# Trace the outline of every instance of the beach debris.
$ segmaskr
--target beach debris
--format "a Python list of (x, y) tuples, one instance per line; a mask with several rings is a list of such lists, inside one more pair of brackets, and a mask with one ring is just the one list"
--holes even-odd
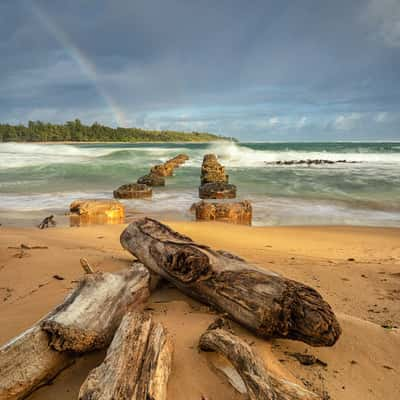
[(13, 257), (18, 258), (30, 257), (30, 254), (22, 248), (21, 249), (20, 247), (19, 252), (18, 252), (13, 255)]
[(221, 365), (221, 363), (215, 363), (214, 366), (227, 377), (230, 384), (237, 390), (242, 393), (246, 390), (250, 400), (270, 399), (293, 400), (318, 400), (319, 396), (295, 383), (289, 381), (285, 379), (280, 379), (276, 377), (268, 371), (263, 361), (243, 339), (222, 328), (211, 326), (207, 330), (200, 338), (199, 343), (199, 348), (204, 351), (209, 352), (217, 352), (227, 360), (231, 364), (235, 371), (225, 365)]
[(34, 246), (28, 245), (21, 243), (20, 246), (9, 246), (8, 249), (18, 249), (29, 250), (44, 249), (48, 249), (48, 246)]
[(57, 280), (61, 280), (59, 281), (66, 279), (60, 275), (56, 274), (52, 276), (54, 277), (53, 278)]
[(81, 258), (80, 261), (80, 263), (86, 275), (87, 274), (93, 274), (95, 272), (91, 265), (89, 263), (87, 259), (85, 258)]
[(54, 215), (50, 215), (42, 220), (42, 221), (38, 226), (39, 229), (42, 229), (49, 228), (49, 225), (54, 227), (55, 225), (56, 227), (56, 223), (54, 219)]
[(236, 186), (232, 184), (224, 183), (205, 183), (199, 187), (199, 197), (202, 199), (230, 199), (236, 197)]
[(124, 400), (128, 399), (143, 400), (153, 399), (158, 400), (165, 400), (167, 395), (167, 384), (171, 370), (173, 345), (162, 323), (153, 321), (151, 314), (128, 312), (123, 318), (108, 349), (105, 359), (100, 365), (91, 371), (80, 389), (79, 400), (89, 399), (94, 400)]
[(152, 197), (152, 188), (145, 184), (133, 183), (125, 184), (121, 186), (113, 192), (114, 198), (128, 199), (137, 198), (147, 198)]
[(328, 364), (315, 356), (311, 354), (307, 354), (295, 352), (296, 353), (286, 353), (289, 355), (293, 357), (298, 360), (300, 364), (308, 366), (316, 364), (318, 364), (326, 368)]
[(252, 221), (252, 207), (250, 202), (246, 200), (240, 202), (236, 202), (222, 203), (201, 201), (192, 205), (191, 209), (194, 210), (196, 216), (196, 220), (211, 221), (218, 221), (232, 223), (236, 224), (251, 225)]
[(0, 287), (0, 294), (4, 303), (5, 302), (12, 296), (12, 293), (14, 289), (7, 287)]
[(233, 319), (258, 335), (266, 338), (277, 337), (298, 340), (314, 346), (332, 346), (341, 335), (341, 328), (330, 306), (315, 289), (296, 281), (288, 279), (274, 272), (257, 267), (239, 259), (224, 255), (206, 246), (195, 243), (190, 238), (172, 230), (167, 226), (153, 219), (144, 218), (132, 222), (122, 233), (120, 239), (122, 246), (136, 257), (148, 268), (171, 282), (186, 294), (208, 305), (226, 313)]
[(0, 399), (15, 400), (23, 399), (39, 387), (50, 381), (64, 369), (74, 362), (75, 357), (70, 352), (59, 352), (54, 350), (49, 347), (47, 334), (43, 331), (38, 323), (13, 339), (0, 348)]
[(83, 200), (77, 200), (71, 203), (70, 208), (71, 217), (79, 217), (79, 221), (83, 223), (118, 223), (123, 222), (125, 215), (125, 208), (123, 204), (116, 200), (102, 199), (87, 199)]
[(161, 186), (165, 186), (165, 178), (159, 175), (152, 173), (150, 173), (139, 178), (137, 181), (138, 184), (145, 184), (152, 187)]
[(149, 295), (149, 271), (142, 265), (134, 269), (128, 268), (114, 273), (100, 272), (85, 275), (71, 295), (50, 315), (44, 318), (41, 324), (42, 329), (48, 333), (50, 347), (58, 351), (70, 351), (81, 353), (106, 347), (111, 341), (113, 336), (125, 313), (129, 309), (134, 309), (146, 301)]

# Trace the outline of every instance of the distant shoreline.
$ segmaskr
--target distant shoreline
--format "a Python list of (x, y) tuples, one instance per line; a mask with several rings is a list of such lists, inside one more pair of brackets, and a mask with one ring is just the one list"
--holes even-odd
[[(22, 141), (14, 142), (16, 141), (4, 142), (0, 142), (4, 144), (6, 143), (21, 144), (49, 144), (53, 145), (62, 144), (72, 144), (70, 145), (77, 144), (162, 144), (166, 143), (175, 144), (192, 144), (190, 143), (198, 144), (215, 143), (226, 142), (230, 143), (232, 141), (226, 140), (214, 140), (212, 141), (36, 141)], [(234, 143), (239, 143), (238, 141)]]

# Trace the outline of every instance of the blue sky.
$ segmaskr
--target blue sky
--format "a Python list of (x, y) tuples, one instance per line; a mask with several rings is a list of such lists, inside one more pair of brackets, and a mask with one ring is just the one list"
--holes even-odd
[(209, 131), (249, 140), (400, 140), (400, 0), (277, 1), (197, 0), (102, 0), (92, 1), (4, 0), (0, 4), (0, 122), (25, 123), (29, 120), (60, 122), (76, 118), (90, 124), (95, 121), (114, 126), (137, 126), (152, 129), (169, 129)]

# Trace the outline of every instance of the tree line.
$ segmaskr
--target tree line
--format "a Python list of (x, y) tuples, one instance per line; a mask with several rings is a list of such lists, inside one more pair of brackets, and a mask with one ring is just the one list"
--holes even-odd
[(183, 132), (168, 130), (147, 130), (139, 128), (113, 128), (102, 125), (96, 122), (89, 126), (82, 124), (78, 118), (73, 121), (69, 121), (64, 124), (56, 124), (46, 123), (39, 121), (29, 121), (28, 125), (20, 125), (0, 124), (0, 142), (64, 142), (68, 141), (85, 142), (151, 142), (155, 141), (170, 142), (186, 141), (190, 142), (211, 141), (226, 139), (233, 139), (205, 132)]

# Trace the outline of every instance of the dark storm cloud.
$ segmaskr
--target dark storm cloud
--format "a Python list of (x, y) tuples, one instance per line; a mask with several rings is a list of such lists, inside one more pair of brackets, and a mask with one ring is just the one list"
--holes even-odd
[(224, 1), (121, 0), (107, 1), (14, 0), (0, 3), (0, 120), (25, 123), (27, 119), (47, 119), (55, 122), (77, 117), (87, 122), (121, 123), (166, 129), (207, 130), (229, 135), (233, 134), (243, 139), (271, 140), (306, 139), (400, 139), (400, 27), (400, 4), (395, 0), (345, 1)]

